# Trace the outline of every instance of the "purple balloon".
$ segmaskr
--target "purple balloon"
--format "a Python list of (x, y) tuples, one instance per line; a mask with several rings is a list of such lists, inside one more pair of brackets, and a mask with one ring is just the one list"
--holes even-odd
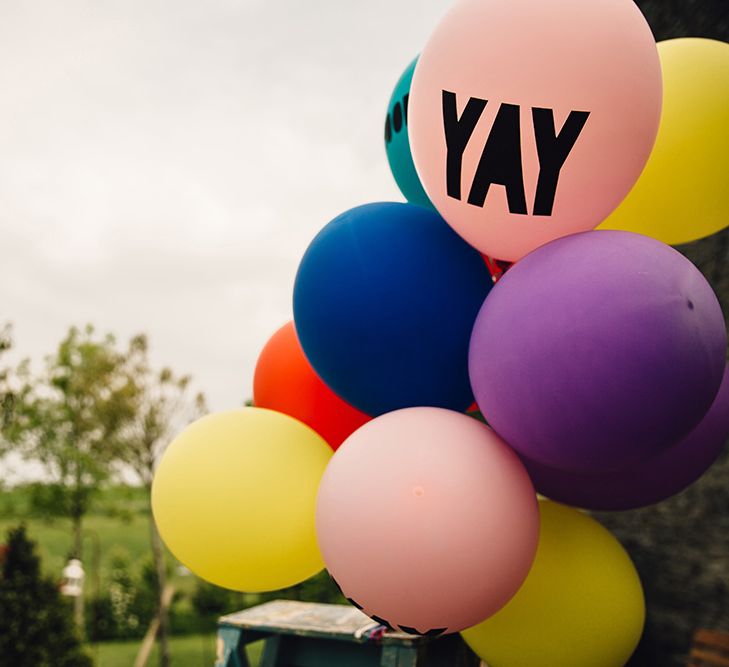
[(683, 255), (657, 240), (629, 232), (597, 230), (564, 237), (540, 247), (515, 264), (496, 285), (482, 306), (473, 330), (469, 354), (469, 372), (476, 400), (488, 423), (518, 452), (534, 462), (563, 470), (605, 472), (621, 469), (656, 455), (688, 434), (706, 414), (718, 391), (725, 366), (726, 330), (718, 300), (702, 274)]
[(678, 493), (696, 481), (715, 462), (729, 436), (729, 370), (725, 370), (721, 387), (710, 409), (702, 420), (685, 439), (654, 457), (623, 470), (602, 474), (577, 473), (550, 468), (521, 457), (538, 492), (551, 499), (561, 503), (590, 510), (615, 511), (632, 509), (656, 503)]

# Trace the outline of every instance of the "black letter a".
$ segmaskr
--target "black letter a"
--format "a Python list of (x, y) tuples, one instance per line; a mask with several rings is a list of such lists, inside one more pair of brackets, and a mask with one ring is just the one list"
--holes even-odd
[(519, 106), (508, 104), (502, 104), (496, 116), (476, 171), (467, 203), (483, 207), (491, 182), (505, 186), (509, 210), (513, 214), (527, 214), (521, 158), (521, 146)]

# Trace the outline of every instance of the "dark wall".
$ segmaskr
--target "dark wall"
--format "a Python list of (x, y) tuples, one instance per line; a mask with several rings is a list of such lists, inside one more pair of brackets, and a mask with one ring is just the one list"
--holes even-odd
[(698, 36), (727, 41), (729, 37), (729, 2), (725, 0), (636, 0), (636, 4), (640, 7), (652, 28), (657, 40), (689, 36)]
[[(702, 479), (682, 494), (650, 508), (628, 512), (596, 515), (598, 519), (615, 533), (631, 554), (643, 581), (648, 609), (647, 627), (641, 644), (630, 664), (637, 666), (664, 667), (685, 666), (692, 633), (698, 627), (729, 630), (729, 451), (725, 450), (724, 455)], [(637, 0), (658, 40), (687, 36), (702, 36), (729, 42), (729, 0)], [(678, 248), (701, 269), (719, 296), (725, 315), (729, 315), (729, 229), (722, 233)]]

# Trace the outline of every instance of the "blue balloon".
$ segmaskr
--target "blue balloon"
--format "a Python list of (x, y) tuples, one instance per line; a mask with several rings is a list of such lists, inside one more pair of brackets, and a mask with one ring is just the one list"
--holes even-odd
[(385, 124), (385, 147), (391, 171), (400, 191), (409, 202), (435, 210), (422, 185), (414, 165), (410, 147), (407, 122), (407, 117), (409, 94), (412, 78), (418, 58), (416, 57), (408, 66), (398, 81), (393, 92), (389, 103)]
[(433, 406), (462, 411), (474, 402), (468, 374), (468, 344), (475, 319), (492, 286), (491, 276), (479, 253), (463, 241), (436, 212), (411, 204), (375, 203), (353, 208), (331, 221), (313, 240), (301, 261), (295, 281), (293, 304), (295, 325), (304, 353), (319, 376), (340, 397), (362, 411), (373, 416), (401, 408), (416, 406)]

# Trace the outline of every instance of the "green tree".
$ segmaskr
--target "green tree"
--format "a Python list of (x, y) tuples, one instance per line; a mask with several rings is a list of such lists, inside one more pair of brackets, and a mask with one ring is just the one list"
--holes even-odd
[[(173, 437), (189, 422), (203, 415), (207, 411), (203, 393), (192, 394), (190, 375), (176, 376), (170, 368), (164, 368), (158, 372), (153, 370), (148, 362), (145, 345), (144, 354), (139, 355), (134, 371), (135, 382), (138, 389), (135, 418), (127, 423), (122, 433), (119, 462), (132, 468), (139, 478), (150, 496), (155, 467), (165, 449)], [(157, 580), (157, 602), (160, 624), (158, 633), (160, 662), (161, 667), (169, 666), (169, 649), (168, 645), (169, 623), (168, 611), (162, 601), (167, 582), (166, 562), (161, 539), (152, 516), (150, 523), (150, 538)]]
[[(4, 431), (5, 427), (9, 424), (12, 415), (13, 399), (13, 393), (10, 386), (10, 380), (11, 374), (9, 368), (0, 364), (0, 429)], [(11, 349), (12, 345), (12, 338), (10, 325), (6, 324), (0, 330), (0, 360), (4, 356), (7, 351)], [(4, 443), (0, 439), (0, 457), (4, 452)]]
[(217, 623), (217, 618), (224, 614), (243, 607), (246, 603), (245, 594), (243, 593), (219, 587), (206, 581), (199, 579), (191, 599), (192, 606), (198, 618), (201, 632), (210, 632), (215, 630)]
[[(73, 533), (73, 556), (82, 560), (83, 519), (96, 492), (111, 473), (120, 448), (120, 435), (126, 425), (135, 417), (139, 391), (133, 374), (146, 350), (146, 339), (142, 336), (133, 337), (125, 349), (119, 350), (113, 336), (98, 337), (90, 325), (83, 330), (72, 328), (58, 346), (57, 352), (46, 359), (45, 368), (39, 375), (34, 375), (27, 360), (21, 363), (17, 372), (18, 388), (14, 397), (12, 418), (5, 430), (5, 436), (24, 457), (41, 461), (54, 487), (55, 513), (71, 518)], [(83, 596), (78, 596), (75, 610), (78, 627), (83, 628)]]
[(27, 538), (24, 525), (9, 531), (0, 580), (0, 664), (15, 667), (92, 667), (92, 660), (83, 652), (71, 621), (68, 607), (52, 581), (41, 577), (39, 559), (35, 552), (35, 544)]

